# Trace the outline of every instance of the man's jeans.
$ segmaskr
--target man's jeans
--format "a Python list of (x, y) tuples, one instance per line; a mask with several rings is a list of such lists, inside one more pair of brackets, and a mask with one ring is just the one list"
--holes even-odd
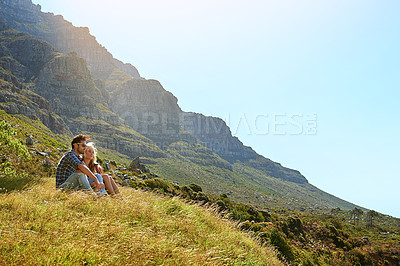
[(69, 176), (67, 180), (60, 186), (60, 188), (71, 189), (71, 190), (75, 189), (79, 189), (81, 188), (86, 191), (90, 191), (89, 192), (93, 191), (89, 183), (87, 176), (83, 173), (73, 173), (73, 174)]

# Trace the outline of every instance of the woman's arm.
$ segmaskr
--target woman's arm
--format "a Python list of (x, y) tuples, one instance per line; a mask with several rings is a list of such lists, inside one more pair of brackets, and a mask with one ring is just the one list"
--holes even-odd
[(97, 178), (84, 163), (80, 164), (79, 164), (78, 168), (81, 172), (85, 174), (94, 180), (95, 186), (99, 188), (105, 188), (104, 184), (103, 182), (99, 182)]

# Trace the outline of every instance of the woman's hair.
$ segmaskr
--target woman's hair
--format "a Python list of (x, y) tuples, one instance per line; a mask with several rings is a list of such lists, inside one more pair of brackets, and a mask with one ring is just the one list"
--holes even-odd
[(86, 149), (88, 148), (92, 148), (94, 150), (94, 154), (93, 158), (92, 158), (87, 166), (93, 173), (96, 172), (96, 168), (95, 167), (97, 164), (97, 151), (96, 147), (95, 147), (93, 142), (90, 142), (86, 144)]

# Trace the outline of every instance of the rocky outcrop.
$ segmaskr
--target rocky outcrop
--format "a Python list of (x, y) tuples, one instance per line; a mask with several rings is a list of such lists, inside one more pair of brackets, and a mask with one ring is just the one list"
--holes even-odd
[(31, 91), (29, 87), (25, 86), (22, 81), (29, 81), (39, 70), (54, 54), (54, 49), (45, 42), (24, 34), (10, 30), (0, 22), (0, 28), (4, 30), (0, 32), (0, 108), (11, 114), (22, 114), (32, 119), (38, 119), (45, 125), (57, 133), (70, 133), (68, 128), (63, 119), (52, 111), (50, 103), (46, 99)]
[(42, 97), (32, 92), (27, 89), (15, 79), (11, 83), (3, 79), (2, 71), (0, 71), (0, 108), (11, 114), (21, 114), (35, 120), (39, 120), (54, 132), (57, 133), (70, 133), (69, 129), (62, 118), (53, 112), (48, 101)]
[[(31, 0), (0, 0), (0, 14), (3, 19), (6, 23), (6, 24), (15, 29), (17, 27), (30, 27), (27, 25), (33, 24), (37, 24), (42, 21), (41, 14), (42, 14), (40, 5), (34, 5)], [(25, 25), (20, 25), (22, 23)]]
[(184, 113), (181, 122), (186, 131), (197, 137), (201, 142), (201, 144), (214, 152), (224, 159), (232, 163), (237, 160), (244, 161), (257, 158), (258, 156), (250, 147), (246, 147), (237, 137), (232, 136), (230, 129), (222, 119), (214, 117), (209, 117), (196, 113)]
[(114, 66), (117, 66), (116, 67), (124, 72), (134, 78), (139, 79), (141, 78), (139, 73), (136, 67), (129, 63), (124, 63), (117, 59), (115, 59), (111, 62), (113, 62)]
[(220, 156), (222, 158), (229, 162), (233, 163), (237, 161), (243, 162), (254, 168), (261, 170), (269, 176), (297, 183), (307, 183), (306, 179), (300, 172), (284, 167), (280, 164), (272, 161), (259, 155), (249, 147), (243, 145), (243, 143), (236, 137), (232, 136), (230, 129), (222, 119), (214, 117), (209, 117), (196, 113), (184, 113), (182, 121), (185, 130), (197, 137), (201, 142), (201, 144)]
[(88, 69), (85, 60), (77, 56), (76, 52), (66, 55), (58, 54), (43, 67), (38, 76), (36, 84), (37, 88), (36, 92), (50, 101), (53, 109), (56, 113), (61, 114), (69, 118), (82, 117), (105, 121), (113, 125), (118, 126), (123, 125), (123, 121), (115, 114), (110, 111), (103, 104), (105, 101), (101, 92), (96, 86)]
[(153, 140), (160, 148), (165, 149), (172, 143), (181, 140), (186, 140), (192, 142), (197, 141), (193, 136), (182, 131), (180, 120), (182, 112), (177, 103), (177, 98), (171, 93), (165, 90), (157, 80), (141, 80), (133, 79), (127, 81), (111, 94), (111, 104), (112, 110), (118, 114), (122, 118), (135, 130)]
[(0, 21), (0, 27), (3, 29), (0, 33), (0, 55), (1, 65), (4, 69), (8, 69), (14, 75), (19, 79), (26, 82), (30, 82), (33, 77), (37, 75), (40, 70), (56, 53), (54, 47), (53, 47), (44, 41), (29, 35), (12, 30), (5, 26), (4, 22)]
[(88, 67), (96, 79), (106, 80), (115, 68), (119, 68), (134, 78), (140, 78), (139, 73), (135, 67), (130, 64), (125, 64), (115, 58), (101, 45), (97, 41), (95, 37), (91, 35), (87, 27), (74, 27), (71, 23), (67, 21), (60, 15), (56, 16), (51, 13), (45, 13), (41, 12), (41, 7), (32, 3), (31, 0), (0, 0), (0, 15), (9, 26), (19, 31), (27, 33), (47, 41), (54, 46), (58, 50), (63, 53), (75, 52), (87, 61)]

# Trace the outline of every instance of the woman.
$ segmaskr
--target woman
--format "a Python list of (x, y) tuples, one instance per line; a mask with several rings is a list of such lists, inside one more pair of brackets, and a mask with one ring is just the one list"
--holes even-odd
[[(120, 193), (120, 192), (113, 178), (106, 174), (103, 174), (103, 170), (101, 166), (98, 164), (96, 160), (97, 150), (95, 147), (93, 142), (89, 142), (91, 143), (87, 143), (83, 156), (83, 161), (86, 165), (94, 174), (97, 178), (98, 178), (99, 182), (104, 182), (105, 188), (106, 189), (100, 189), (98, 194), (107, 195), (106, 190), (112, 196)], [(94, 184), (94, 180), (92, 178), (88, 177), (89, 182), (91, 185)]]

